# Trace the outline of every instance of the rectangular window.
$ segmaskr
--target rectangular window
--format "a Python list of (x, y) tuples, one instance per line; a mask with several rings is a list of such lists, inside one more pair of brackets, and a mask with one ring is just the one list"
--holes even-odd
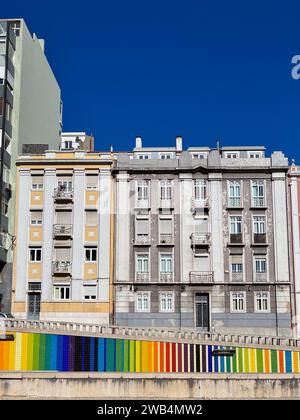
[(136, 241), (139, 243), (148, 243), (149, 241), (149, 219), (147, 218), (136, 218), (135, 224), (136, 230)]
[(253, 216), (253, 226), (254, 234), (264, 234), (266, 233), (265, 224), (265, 216)]
[(41, 262), (42, 260), (42, 248), (30, 248), (29, 252), (30, 254), (30, 262)]
[(171, 154), (160, 154), (160, 159), (167, 160), (165, 159), (170, 159), (174, 156)]
[(147, 154), (141, 154), (137, 155), (137, 158), (141, 160), (145, 160), (149, 159), (149, 155)]
[(242, 312), (246, 312), (246, 293), (244, 292), (231, 292), (231, 312), (236, 312), (234, 313)]
[(160, 199), (163, 200), (171, 200), (172, 198), (172, 181), (168, 180), (161, 180), (160, 183)]
[(54, 299), (57, 300), (70, 300), (70, 286), (68, 285), (61, 285), (59, 286), (54, 286)]
[(84, 300), (96, 300), (97, 298), (97, 286), (95, 285), (84, 285), (83, 288), (83, 296)]
[(65, 263), (63, 262), (69, 263), (71, 259), (71, 248), (69, 247), (55, 247), (54, 249), (55, 257), (55, 261), (61, 262)]
[(162, 254), (160, 257), (160, 272), (163, 273), (172, 273), (173, 271), (173, 258), (172, 254)]
[(98, 182), (99, 178), (98, 175), (87, 175), (86, 178), (86, 188), (89, 189), (98, 189)]
[(206, 200), (208, 195), (207, 192), (207, 181), (205, 180), (194, 180), (194, 198), (195, 200), (204, 201)]
[(232, 272), (235, 273), (242, 273), (243, 271), (243, 264), (241, 263), (232, 263), (231, 268), (232, 266)]
[(34, 190), (42, 190), (43, 188), (43, 176), (32, 176), (31, 179), (31, 188)]
[(266, 258), (256, 258), (255, 261), (255, 269), (256, 273), (266, 273), (267, 271), (267, 267)]
[(173, 241), (173, 219), (171, 218), (160, 218), (159, 221), (160, 242), (161, 243), (172, 243)]
[(138, 254), (136, 258), (136, 269), (137, 273), (148, 273), (149, 271), (149, 256), (144, 254)]
[(138, 292), (137, 294), (136, 292), (136, 297), (135, 301), (136, 305), (136, 312), (149, 312), (150, 310), (150, 292)]
[(244, 279), (243, 274), (244, 269), (243, 264), (243, 255), (231, 255), (230, 258), (230, 269), (231, 281), (234, 282), (243, 282)]
[(193, 159), (205, 159), (207, 158), (207, 154), (205, 153), (193, 153), (192, 156)]
[(88, 262), (96, 262), (97, 260), (97, 247), (86, 247), (85, 250), (85, 261)]
[(241, 234), (242, 232), (242, 216), (230, 216), (230, 234), (233, 235)]
[(59, 191), (72, 192), (73, 188), (72, 179), (72, 177), (59, 177), (58, 180), (58, 189)]
[(248, 157), (252, 159), (256, 159), (262, 157), (262, 152), (258, 151), (251, 151), (253, 152), (248, 152)]
[(42, 211), (30, 211), (30, 221), (31, 225), (42, 225), (42, 215), (43, 215)]
[(255, 312), (270, 312), (270, 299), (269, 292), (255, 292), (254, 296), (255, 302)]
[(137, 199), (140, 200), (148, 200), (149, 196), (149, 182), (144, 180), (140, 180), (142, 181), (137, 181)]
[(90, 226), (94, 226), (97, 225), (98, 221), (98, 215), (97, 211), (86, 211), (85, 213), (86, 221), (86, 225)]
[(174, 296), (172, 292), (164, 292), (160, 293), (160, 312), (174, 312)]
[(241, 206), (241, 181), (229, 181), (228, 188), (228, 205), (231, 207), (237, 207)]
[(239, 158), (239, 152), (225, 152), (225, 157), (228, 158)]
[(253, 181), (252, 184), (252, 205), (255, 207), (263, 207), (265, 204), (265, 186), (264, 181)]

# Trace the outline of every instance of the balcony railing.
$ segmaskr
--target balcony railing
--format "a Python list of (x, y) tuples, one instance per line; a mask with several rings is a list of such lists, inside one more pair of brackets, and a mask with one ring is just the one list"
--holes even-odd
[(252, 206), (255, 207), (265, 207), (265, 198), (263, 197), (253, 197), (252, 200)]
[(243, 272), (231, 272), (231, 281), (234, 282), (243, 282), (244, 280)]
[(160, 272), (160, 278), (159, 276), (160, 282), (164, 282), (169, 283), (174, 281), (173, 273), (171, 272)]
[(173, 203), (173, 199), (171, 198), (160, 198), (160, 208), (163, 209), (170, 209), (174, 207)]
[(73, 232), (73, 225), (67, 224), (69, 225), (61, 224), (55, 224), (53, 227), (53, 234), (56, 236), (71, 236)]
[(202, 209), (209, 208), (210, 204), (209, 198), (201, 199), (202, 198), (197, 198), (193, 197), (191, 201), (191, 208), (193, 212), (196, 211), (198, 211)]
[(241, 207), (242, 203), (241, 197), (229, 197), (228, 200), (228, 206), (231, 207)]
[(136, 272), (136, 282), (146, 283), (149, 282), (150, 278), (149, 273), (147, 272)]
[(190, 284), (191, 283), (212, 283), (214, 279), (214, 275), (213, 271), (191, 271), (189, 275)]
[(71, 271), (72, 265), (70, 261), (54, 261), (52, 264), (52, 274), (71, 274)]
[(147, 198), (140, 198), (138, 197), (136, 201), (136, 207), (140, 209), (146, 209), (150, 208), (150, 200)]
[(256, 272), (254, 275), (254, 281), (259, 283), (262, 282), (266, 282), (268, 281), (268, 277), (266, 272), (260, 272), (262, 273)]
[(243, 242), (243, 237), (242, 233), (237, 233), (239, 234), (230, 234), (230, 244), (242, 244)]
[(56, 188), (54, 191), (54, 199), (59, 200), (72, 200), (73, 198), (73, 190), (65, 190), (60, 188)]
[(192, 233), (191, 236), (191, 242), (192, 246), (209, 246), (210, 244), (210, 233)]
[(150, 241), (149, 234), (137, 234), (135, 240), (135, 244), (138, 245), (149, 245), (150, 243)]
[(266, 234), (264, 233), (260, 234), (256, 233), (254, 233), (253, 238), (253, 243), (256, 244), (266, 244)]
[(169, 244), (173, 244), (174, 240), (173, 235), (171, 234), (160, 234), (160, 244), (164, 244), (168, 245)]

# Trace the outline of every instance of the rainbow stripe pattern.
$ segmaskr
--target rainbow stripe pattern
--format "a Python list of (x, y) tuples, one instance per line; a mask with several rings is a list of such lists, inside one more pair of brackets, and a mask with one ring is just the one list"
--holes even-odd
[[(151, 372), (155, 373), (170, 372), (196, 372), (203, 373), (207, 372), (250, 373), (300, 373), (300, 351), (279, 350), (260, 348), (210, 346), (206, 344), (179, 343), (126, 339), (102, 338), (34, 333), (13, 333), (15, 341), (0, 341), (0, 371), (73, 371), (124, 372)], [(214, 356), (213, 351), (228, 348), (236, 350), (234, 356)]]

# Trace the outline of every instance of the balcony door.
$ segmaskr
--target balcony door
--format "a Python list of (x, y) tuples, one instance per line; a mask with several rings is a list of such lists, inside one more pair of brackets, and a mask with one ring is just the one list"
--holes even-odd
[(29, 293), (28, 296), (28, 319), (38, 320), (40, 315), (40, 308), (41, 294), (39, 293)]
[(210, 326), (209, 325), (209, 294), (207, 293), (196, 293), (195, 296), (195, 326), (199, 331), (200, 332), (205, 332), (209, 331)]

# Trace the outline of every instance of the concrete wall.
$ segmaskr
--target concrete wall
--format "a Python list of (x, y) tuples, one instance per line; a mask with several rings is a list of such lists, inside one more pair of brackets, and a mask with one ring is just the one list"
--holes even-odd
[(300, 399), (300, 375), (273, 375), (251, 374), (236, 375), (220, 374), (216, 375), (212, 374), (190, 374), (186, 375), (178, 374), (123, 374), (73, 373), (39, 373), (25, 372), (27, 373), (0, 373), (0, 399), (11, 398), (19, 399), (26, 398), (62, 399), (74, 398), (105, 400), (132, 399), (136, 400), (153, 398), (158, 399), (256, 399)]

